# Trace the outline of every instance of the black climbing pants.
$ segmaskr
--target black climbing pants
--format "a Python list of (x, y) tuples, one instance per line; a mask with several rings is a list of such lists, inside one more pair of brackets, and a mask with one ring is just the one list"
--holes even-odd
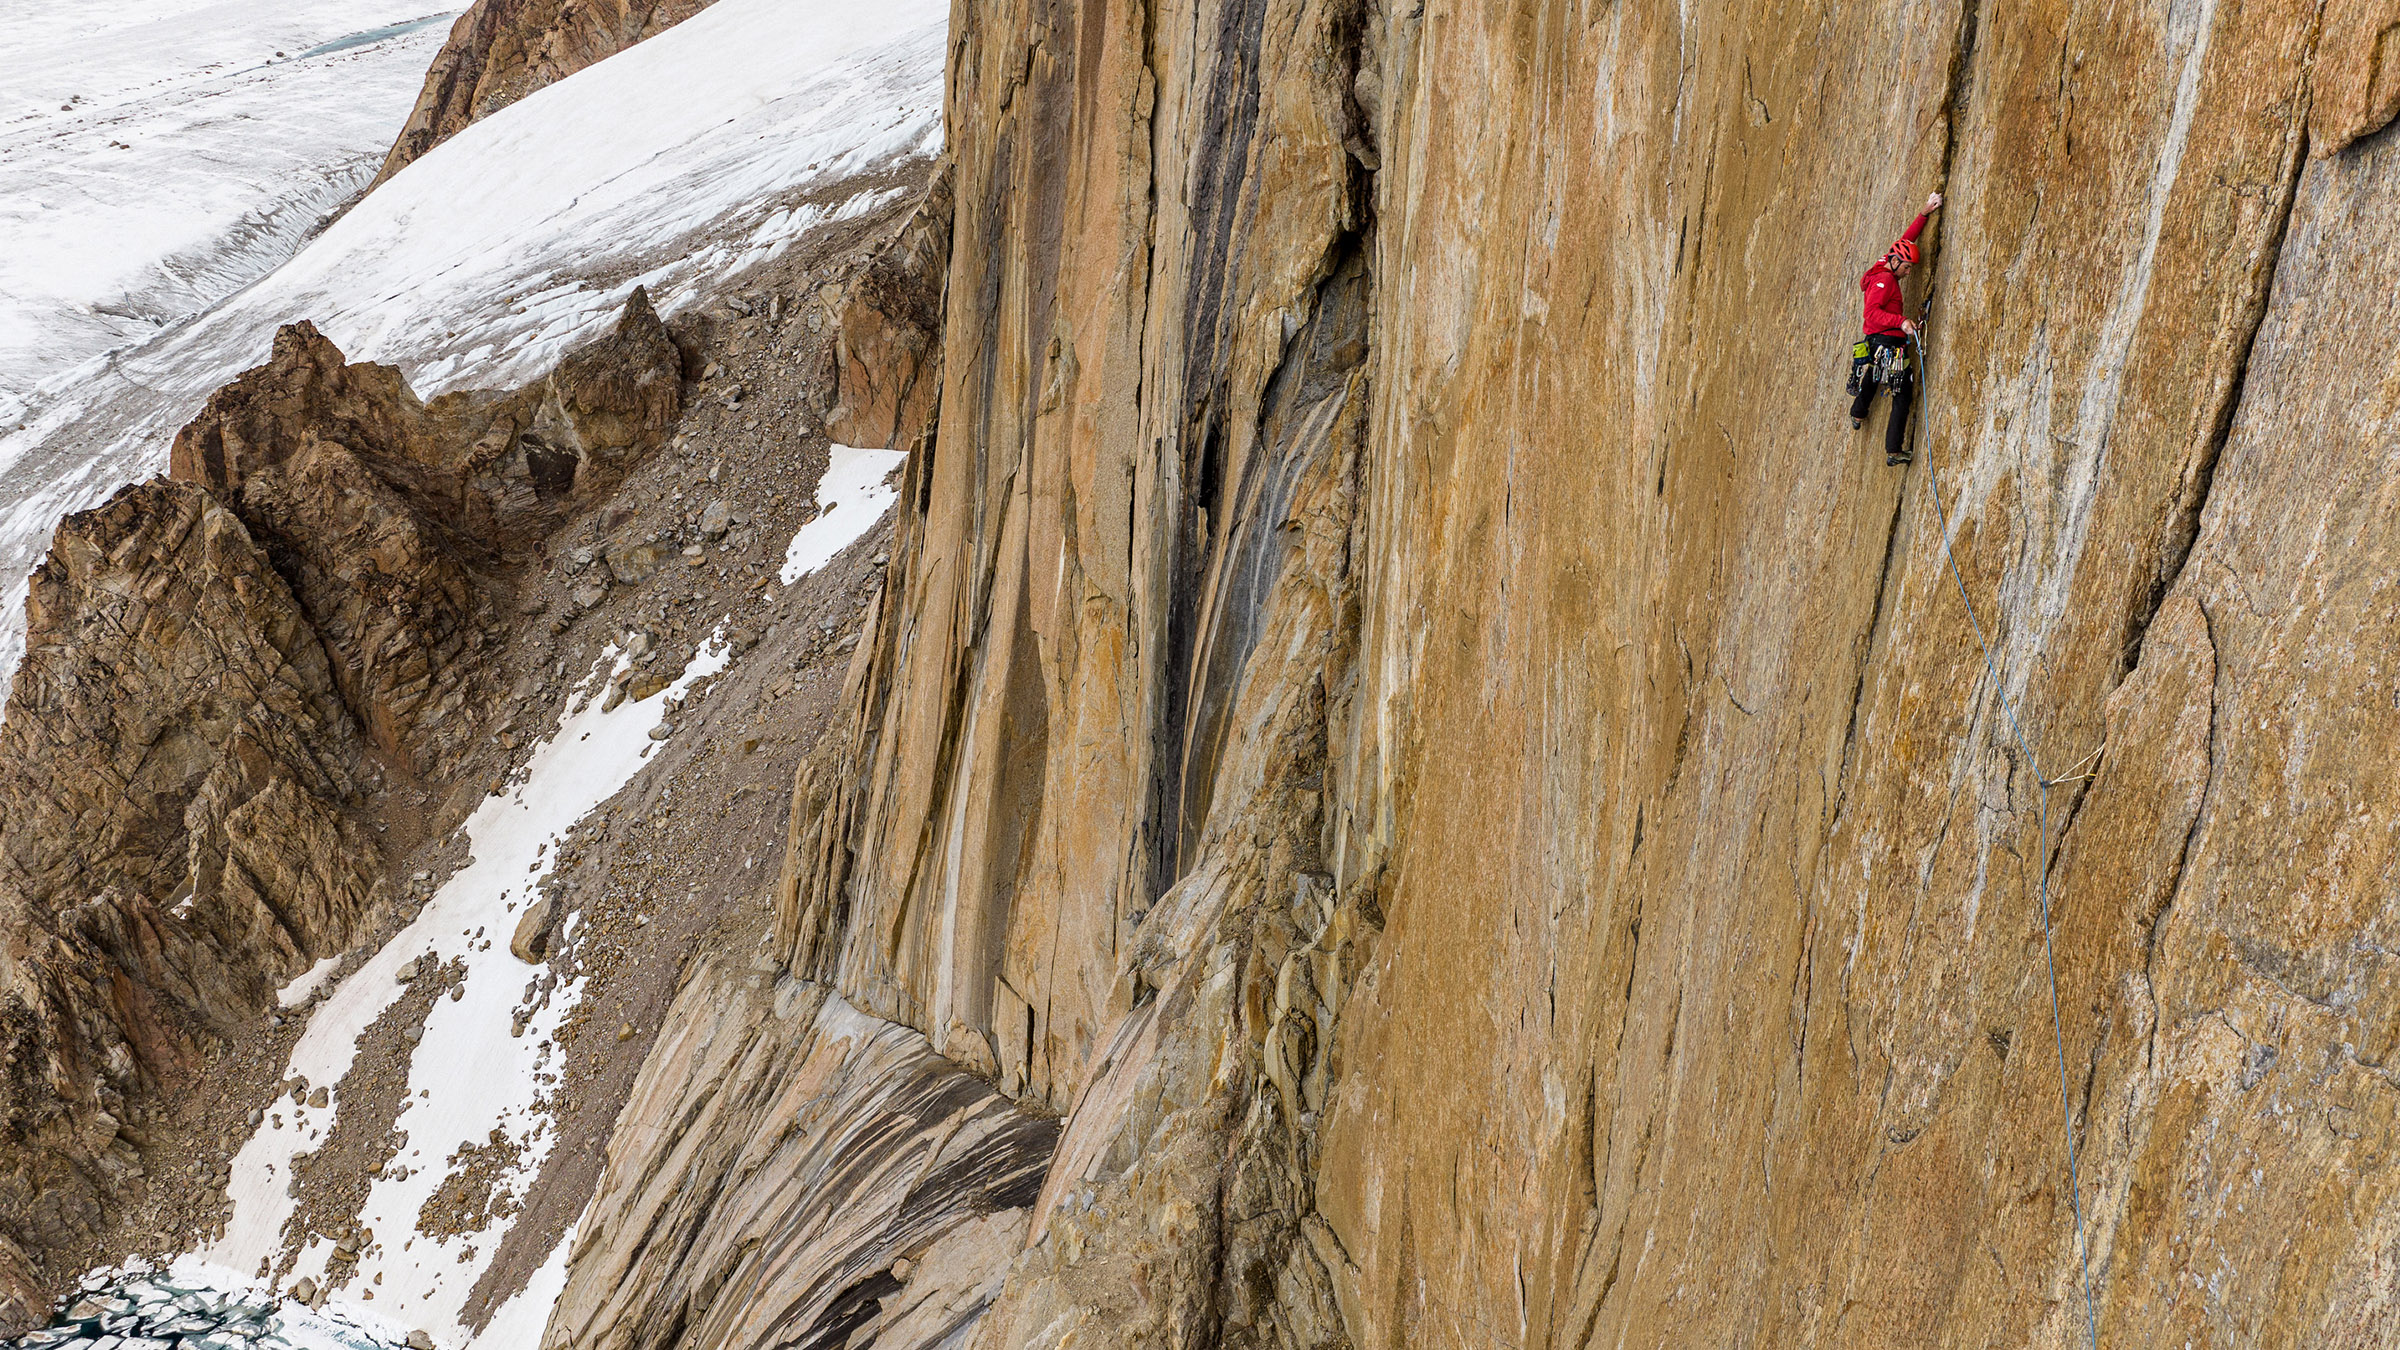
[[(1887, 382), (1876, 380), (1871, 374), (1862, 384), (1850, 408), (1852, 418), (1863, 419), (1867, 414), (1880, 384), (1889, 389), (1891, 396), (1889, 419), (1885, 434), (1887, 459), (1899, 459), (1906, 454), (1908, 422), (1913, 403), (1913, 371), (1904, 367)], [(1868, 341), (1876, 347), (1895, 347), (1901, 356), (1907, 355), (1907, 338), (1897, 335), (1869, 335)]]

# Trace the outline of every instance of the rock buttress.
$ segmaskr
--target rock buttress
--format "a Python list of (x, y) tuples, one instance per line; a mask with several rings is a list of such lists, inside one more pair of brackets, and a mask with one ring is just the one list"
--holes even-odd
[(844, 295), (835, 348), (837, 404), (827, 417), (827, 433), (842, 444), (910, 449), (930, 428), (941, 385), (942, 326), (954, 208), (951, 176), (946, 168), (938, 171), (922, 202), (895, 240), (881, 250)]
[(329, 659), (291, 590), (237, 517), (195, 486), (156, 482), (126, 489), (103, 508), (68, 519), (31, 588), (28, 649), (0, 736), (0, 924), (0, 1002), (7, 1027), (0, 1090), (0, 1234), (39, 1254), (91, 1240), (107, 1207), (143, 1175), (136, 1147), (154, 1101), (191, 1085), (216, 1034), (268, 1003), (276, 986), (340, 949), (378, 900), (379, 848), (350, 815), (368, 772), (364, 742), (341, 700)]
[[(801, 771), (782, 901), (783, 960), (1065, 1125), (1026, 1239), (975, 1345), (2076, 1345), (2086, 1333), (2078, 1200), (2103, 1343), (2374, 1347), (2400, 1334), (2380, 1293), (2400, 1221), (2388, 1171), (2392, 783), (2388, 472), (2400, 438), (2389, 373), (2394, 162), (2381, 14), (2360, 5), (2117, 10), (1419, 5), (1227, 0), (1138, 13), (1090, 2), (962, 10), (949, 77), (955, 198), (936, 427), (909, 465), (889, 587), (852, 676), (850, 729)], [(1846, 424), (1840, 382), (1863, 270), (1935, 186), (1952, 199), (1926, 245), (1939, 282), (1915, 471), (1892, 472)], [(2039, 889), (2056, 920), (2057, 1028)]]
[(422, 404), (393, 367), (351, 362), (309, 324), (294, 325), (278, 334), (272, 359), (218, 393), (175, 441), (170, 470), (229, 502), (263, 535), (332, 653), (345, 699), (382, 750), (432, 774), (463, 751), (473, 734), (472, 719), (454, 715), (473, 698), (496, 622), (481, 570), (548, 532), (573, 504), (605, 494), (632, 464), (664, 442), (681, 411), (680, 356), (643, 292), (635, 292), (614, 334), (569, 357), (543, 382), (510, 396), (454, 395)]

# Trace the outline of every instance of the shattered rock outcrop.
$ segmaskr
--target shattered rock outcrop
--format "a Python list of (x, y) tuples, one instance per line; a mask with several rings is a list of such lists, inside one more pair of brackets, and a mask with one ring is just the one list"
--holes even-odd
[(157, 1095), (189, 1085), (212, 1035), (269, 1001), (274, 986), (342, 946), (376, 901), (379, 849), (350, 813), (372, 769), (323, 647), (291, 589), (236, 514), (191, 484), (155, 482), (128, 488), (101, 509), (69, 519), (32, 585), (28, 649), (0, 735), (0, 995), (6, 998), (5, 1076), (0, 1078), (0, 1234), (35, 1250), (57, 1250), (94, 1234), (104, 1203), (141, 1176), (133, 1145)]
[(388, 897), (373, 809), (387, 784), (444, 780), (479, 733), (497, 642), (497, 568), (671, 436), (681, 408), (681, 354), (639, 291), (616, 332), (525, 391), (419, 401), (393, 368), (352, 363), (306, 323), (282, 331), (271, 360), (219, 393), (175, 441), (169, 478), (136, 485), (62, 524), (28, 599), (28, 649), (0, 729), (0, 1245), (0, 1299), (27, 1304), (38, 1258), (87, 1244), (142, 1177), (144, 1128), (163, 1100), (190, 1087), (223, 1035), (272, 1004), (276, 989), (316, 961), (346, 950)]
[(393, 367), (351, 363), (309, 324), (279, 333), (272, 360), (217, 394), (175, 441), (170, 470), (236, 507), (273, 549), (330, 650), (345, 698), (382, 750), (429, 770), (463, 750), (467, 728), (450, 718), (473, 694), (482, 648), (494, 637), (490, 597), (475, 573), (552, 529), (574, 504), (605, 493), (631, 465), (669, 436), (681, 408), (681, 357), (644, 293), (637, 291), (613, 335), (569, 358), (543, 382), (507, 397), (460, 393), (422, 404)]
[(350, 365), (314, 328), (300, 324), (278, 334), (273, 359), (216, 395), (175, 443), (171, 472), (238, 510), (282, 559), (300, 602), (330, 650), (344, 697), (384, 753), (402, 756), (425, 741), (470, 693), (473, 654), (490, 624), (489, 603), (474, 575), (467, 544), (449, 522), (460, 519), (461, 496), (431, 449), (449, 430), (415, 400), (395, 369)]
[(851, 284), (844, 297), (834, 348), (839, 403), (827, 417), (827, 433), (840, 443), (907, 450), (930, 428), (941, 385), (942, 323), (954, 205), (951, 173), (938, 171), (911, 220)]
[(713, 0), (478, 0), (455, 22), (430, 71), (416, 105), (374, 182), (378, 185), (472, 123), (706, 9)]

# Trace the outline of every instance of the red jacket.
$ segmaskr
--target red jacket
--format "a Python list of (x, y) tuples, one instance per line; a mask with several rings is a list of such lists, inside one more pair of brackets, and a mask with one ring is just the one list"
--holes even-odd
[[(1864, 300), (1864, 332), (1869, 335), (1901, 333), (1904, 319), (1904, 301), (1899, 278), (1892, 273), (1886, 261), (1880, 259), (1863, 274), (1860, 282)], [(1921, 213), (1905, 230), (1900, 239), (1913, 242), (1918, 238), (1927, 220)]]

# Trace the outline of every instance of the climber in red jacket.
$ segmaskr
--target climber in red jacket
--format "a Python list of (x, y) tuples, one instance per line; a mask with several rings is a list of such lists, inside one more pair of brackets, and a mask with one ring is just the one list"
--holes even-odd
[(1914, 323), (1905, 317), (1901, 281), (1917, 262), (1919, 237), (1930, 215), (1944, 204), (1939, 192), (1930, 195), (1924, 208), (1882, 258), (1865, 272), (1860, 283), (1864, 299), (1864, 335), (1854, 348), (1849, 388), (1854, 397), (1850, 410), (1852, 428), (1862, 427), (1878, 386), (1888, 389), (1892, 396), (1886, 435), (1887, 465), (1907, 464), (1911, 457), (1906, 442), (1906, 428), (1913, 400), (1913, 375), (1908, 338), (1916, 332)]

